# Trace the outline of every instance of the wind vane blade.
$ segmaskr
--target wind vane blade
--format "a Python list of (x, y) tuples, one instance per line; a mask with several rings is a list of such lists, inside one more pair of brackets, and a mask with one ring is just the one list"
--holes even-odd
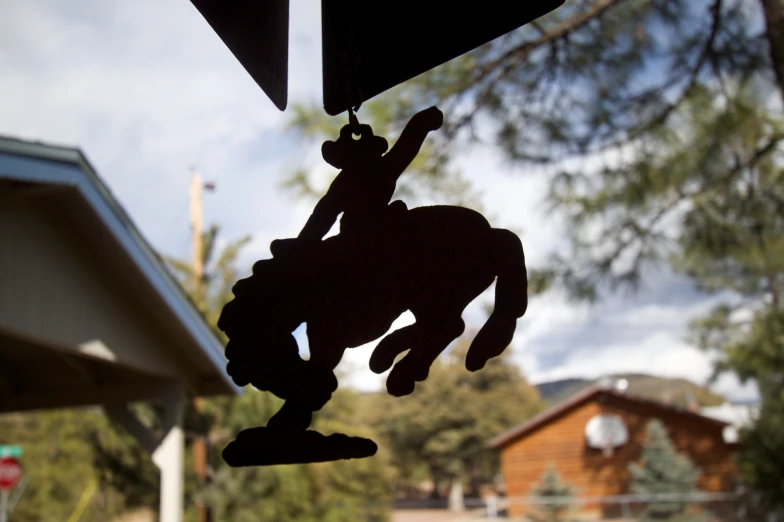
[(288, 69), (289, 15), (289, 0), (190, 0), (255, 81), (281, 111), (285, 109), (287, 104)]
[[(336, 115), (346, 110), (346, 78), (348, 72), (342, 54), (356, 52), (360, 57), (356, 77), (364, 101), (433, 68), (464, 54), (538, 18), (562, 5), (565, 0), (484, 0), (461, 4), (451, 0), (399, 0), (395, 2), (382, 2), (363, 0), (322, 0), (323, 101), (326, 112), (330, 115)], [(351, 92), (351, 106), (359, 103), (356, 93)]]

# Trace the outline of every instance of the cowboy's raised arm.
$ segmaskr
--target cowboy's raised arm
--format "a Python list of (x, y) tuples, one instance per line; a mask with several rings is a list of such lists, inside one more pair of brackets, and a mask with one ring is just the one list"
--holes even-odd
[(383, 156), (385, 174), (397, 179), (409, 165), (418, 154), (427, 135), (431, 131), (439, 129), (443, 123), (443, 114), (439, 109), (433, 106), (414, 115), (391, 150)]
[(344, 194), (342, 176), (342, 172), (337, 176), (324, 196), (320, 200), (297, 238), (310, 242), (320, 241), (330, 230), (343, 210), (343, 202)]

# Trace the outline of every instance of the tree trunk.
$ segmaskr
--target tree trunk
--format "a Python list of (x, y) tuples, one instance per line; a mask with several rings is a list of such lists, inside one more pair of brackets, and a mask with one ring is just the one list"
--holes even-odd
[(433, 488), (430, 494), (430, 498), (433, 500), (437, 500), (440, 498), (439, 487), (439, 483), (437, 480), (433, 480)]
[(462, 477), (458, 475), (454, 475), (451, 480), (450, 490), (448, 502), (450, 512), (456, 513), (460, 513), (464, 511), (464, 507), (463, 486)]
[(436, 500), (440, 498), (439, 489), (440, 476), (441, 474), (439, 469), (431, 463), (429, 464), (430, 474), (433, 489), (430, 495), (430, 499)]
[(784, 103), (784, 0), (761, 0), (764, 11), (766, 23), (766, 34), (769, 45), (770, 56), (781, 98)]
[(482, 476), (481, 472), (476, 465), (468, 465), (467, 463), (466, 468), (471, 469), (470, 476), (469, 497), (477, 498), (481, 496), (481, 492)]

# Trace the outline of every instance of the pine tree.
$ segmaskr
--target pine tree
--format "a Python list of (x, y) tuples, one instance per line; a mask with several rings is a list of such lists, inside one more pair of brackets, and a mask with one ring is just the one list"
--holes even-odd
[(545, 503), (532, 505), (532, 512), (527, 515), (529, 522), (573, 522), (573, 518), (575, 490), (573, 486), (563, 481), (555, 466), (551, 464), (542, 475), (539, 482), (534, 485), (531, 490), (531, 496), (543, 501), (552, 500), (552, 504)]
[(745, 480), (744, 488), (748, 494), (743, 497), (746, 511), (753, 513), (749, 520), (761, 520), (775, 513), (784, 519), (784, 385), (784, 312), (770, 305), (762, 305), (743, 318), (738, 318), (733, 307), (720, 305), (707, 317), (694, 322), (693, 329), (695, 344), (718, 355), (717, 375), (724, 371), (732, 371), (744, 382), (752, 381), (756, 383), (762, 397), (761, 409), (755, 422), (741, 430), (739, 444), (735, 460)]
[(252, 238), (247, 235), (227, 243), (221, 250), (217, 249), (220, 227), (213, 223), (202, 235), (202, 251), (201, 260), (204, 271), (199, 280), (195, 280), (192, 266), (190, 262), (170, 257), (164, 256), (165, 261), (182, 287), (217, 335), (225, 341), (225, 336), (217, 327), (217, 322), (224, 305), (230, 301), (233, 297), (231, 290), (239, 277), (236, 266), (236, 262), (243, 248), (249, 244)]
[[(696, 484), (700, 474), (699, 469), (685, 456), (678, 453), (668, 435), (664, 423), (654, 418), (648, 424), (640, 464), (633, 463), (628, 466), (631, 477), (631, 493), (643, 495), (672, 494), (684, 494), (699, 491)], [(642, 522), (696, 522), (703, 519), (698, 516), (686, 513), (687, 504), (683, 502), (654, 501), (647, 504), (641, 518)]]

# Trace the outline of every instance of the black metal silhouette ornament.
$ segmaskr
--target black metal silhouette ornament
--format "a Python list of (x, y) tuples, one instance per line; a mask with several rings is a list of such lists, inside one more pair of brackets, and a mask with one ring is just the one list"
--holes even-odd
[[(373, 441), (341, 434), (325, 435), (309, 430), (313, 412), (323, 407), (339, 385), (333, 371), (347, 349), (360, 346), (382, 337), (402, 313), (410, 310), (417, 322), (390, 333), (379, 342), (370, 359), (370, 370), (380, 374), (392, 368), (385, 384), (389, 393), (399, 397), (413, 393), (416, 383), (426, 380), (431, 364), (445, 348), (465, 331), (461, 316), (466, 306), (496, 280), (494, 310), (471, 344), (465, 362), (468, 371), (479, 371), (490, 358), (500, 355), (511, 342), (518, 320), (527, 308), (527, 279), (523, 249), (519, 238), (508, 230), (492, 228), (482, 215), (470, 209), (448, 206), (431, 206), (408, 209), (402, 201), (391, 202), (397, 180), (418, 153), (428, 133), (441, 127), (444, 115), (434, 106), (413, 116), (391, 151), (383, 137), (375, 136), (369, 125), (360, 125), (353, 114), (337, 140), (322, 144), (323, 159), (340, 171), (297, 238), (272, 241), (272, 258), (256, 262), (252, 276), (238, 282), (233, 289), (235, 299), (225, 306), (217, 326), (230, 337), (226, 350), (229, 374), (239, 386), (251, 385), (286, 400), (283, 406), (266, 426), (244, 430), (223, 450), (224, 461), (233, 466), (316, 462), (372, 456), (377, 448)], [(292, 332), (306, 322), (310, 359), (302, 360)], [(341, 214), (339, 234), (323, 239)], [(395, 364), (395, 358), (408, 349), (408, 353)]]

